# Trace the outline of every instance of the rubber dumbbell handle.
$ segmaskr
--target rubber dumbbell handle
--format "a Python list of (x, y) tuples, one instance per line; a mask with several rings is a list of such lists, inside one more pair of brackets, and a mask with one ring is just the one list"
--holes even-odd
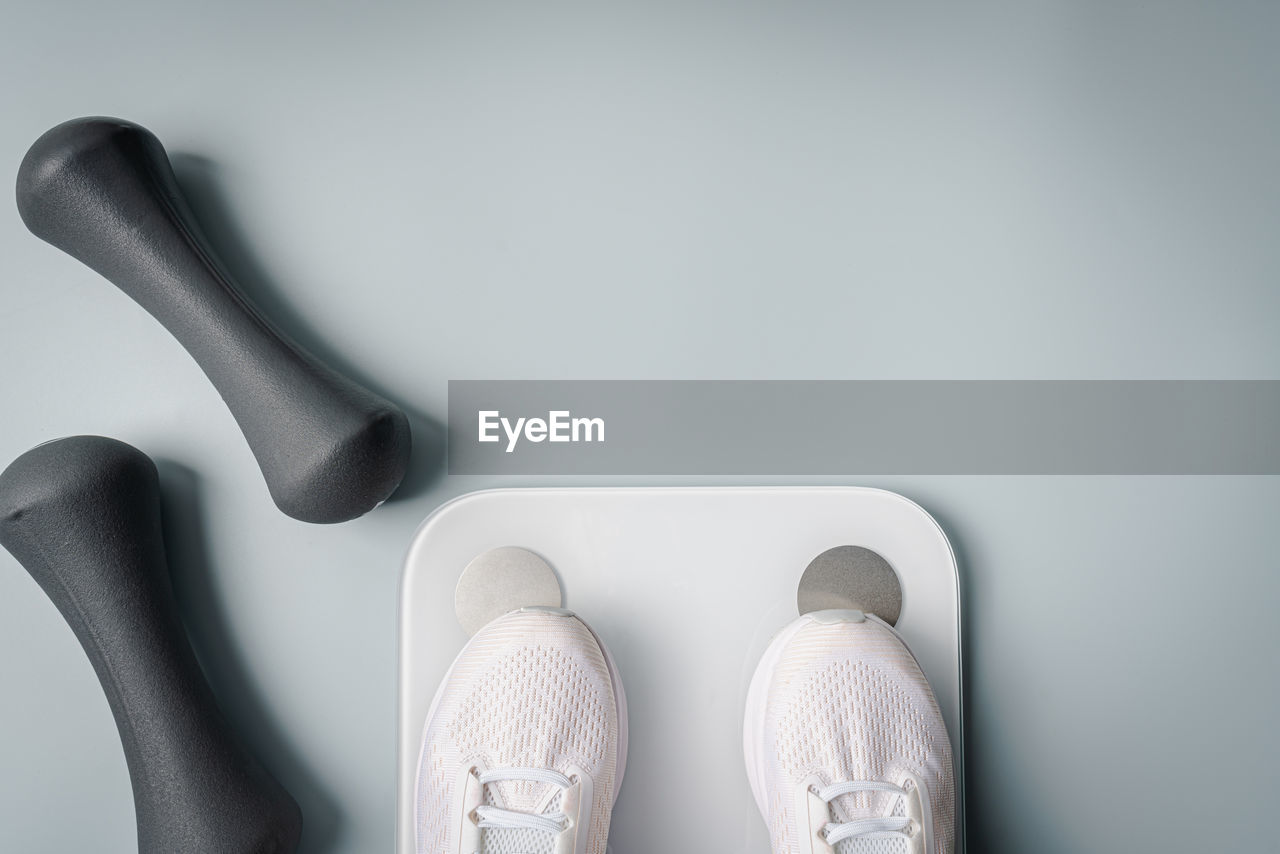
[(31, 148), (18, 171), (17, 198), (20, 216), (33, 233), (98, 271), (155, 316), (188, 350), (219, 391), (240, 426), (262, 470), (275, 503), (288, 515), (309, 522), (340, 522), (361, 515), (388, 497), (400, 482), (408, 465), (410, 438), (407, 418), (395, 405), (326, 366), (289, 339), (248, 301), (216, 259), (181, 195), (164, 148), (152, 133), (133, 123), (108, 117), (72, 120), (48, 131)]
[(22, 563), (61, 612), (83, 646), (101, 682), (118, 727), (133, 787), (140, 853), (145, 854), (283, 854), (297, 849), (302, 817), (295, 801), (259, 764), (228, 727), (197, 662), (176, 609), (161, 532), (158, 476), (151, 459), (127, 444), (100, 437), (74, 437), (42, 445), (19, 458), (0, 475), (0, 543)]

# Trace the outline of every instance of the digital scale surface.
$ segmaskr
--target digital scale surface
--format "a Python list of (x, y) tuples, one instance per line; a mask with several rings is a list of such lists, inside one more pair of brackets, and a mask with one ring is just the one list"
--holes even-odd
[[(514, 547), (535, 553), (555, 569), (566, 607), (578, 612), (608, 644), (624, 681), (629, 710), (629, 760), (613, 817), (609, 848), (616, 854), (717, 851), (765, 854), (770, 850), (767, 830), (755, 806), (744, 769), (742, 734), (744, 705), (750, 678), (772, 635), (796, 617), (799, 580), (814, 558), (839, 546), (859, 546), (881, 555), (893, 569), (901, 588), (901, 612), (896, 626), (921, 664), (942, 708), (954, 750), (959, 816), (963, 816), (963, 736), (959, 581), (955, 556), (941, 528), (922, 508), (900, 495), (876, 489), (847, 487), (595, 488), (503, 489), (466, 494), (440, 507), (420, 526), (406, 560), (401, 593), (399, 679), (397, 853), (413, 854), (413, 790), (423, 723), (437, 686), (468, 637), (459, 622), (477, 595), (464, 590), (455, 615), (455, 593), (463, 570), (491, 550)], [(701, 793), (696, 806), (687, 801), (690, 788)], [(956, 850), (964, 851), (961, 823)]]

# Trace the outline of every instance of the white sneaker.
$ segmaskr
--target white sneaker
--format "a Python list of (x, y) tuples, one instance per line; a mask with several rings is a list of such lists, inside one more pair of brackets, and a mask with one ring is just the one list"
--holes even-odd
[(626, 758), (627, 723), (624, 693), (611, 657), (599, 638), (574, 614), (558, 609), (524, 608), (494, 620), (475, 634), (454, 662), (433, 701), (424, 730), (415, 794), (416, 852), (428, 854), (605, 854), (612, 807), (623, 777)]
[(755, 800), (770, 829), (773, 854), (952, 854), (955, 844), (955, 791), (951, 747), (938, 704), (916, 660), (895, 631), (878, 618), (855, 611), (830, 611), (808, 613), (789, 624), (771, 643), (755, 673), (748, 694), (744, 736), (747, 770)]

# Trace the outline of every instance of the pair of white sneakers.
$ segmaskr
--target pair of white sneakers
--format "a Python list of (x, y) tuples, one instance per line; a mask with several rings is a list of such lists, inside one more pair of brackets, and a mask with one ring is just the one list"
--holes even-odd
[[(624, 775), (627, 753), (627, 703), (614, 661), (600, 638), (573, 613), (559, 609), (525, 608), (498, 618), (479, 631), (455, 660), (432, 704), (424, 731), (414, 798), (417, 854), (605, 854), (612, 809)], [(955, 834), (955, 791), (951, 749), (939, 706), (915, 658), (891, 626), (862, 612), (831, 610), (801, 615), (774, 638), (757, 669), (749, 689), (744, 730), (746, 769), (757, 805), (769, 827), (774, 854), (952, 854)]]

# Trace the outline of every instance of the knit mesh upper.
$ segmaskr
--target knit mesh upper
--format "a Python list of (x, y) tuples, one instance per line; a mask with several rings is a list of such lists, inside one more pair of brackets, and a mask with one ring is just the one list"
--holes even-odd
[[(568, 775), (577, 767), (591, 777), (593, 788), (590, 823), (583, 831), (587, 834), (586, 854), (604, 854), (611, 812), (619, 733), (618, 711), (604, 654), (592, 633), (578, 618), (540, 611), (520, 611), (506, 615), (484, 627), (460, 654), (439, 694), (437, 708), (425, 728), (415, 796), (415, 818), (418, 854), (455, 854), (458, 843), (451, 825), (459, 776), (473, 762), (488, 769), (517, 768), (549, 769)], [(505, 781), (486, 786), (486, 802), (512, 810), (537, 814), (558, 808), (561, 789), (544, 783)], [(521, 830), (484, 831), (483, 854), (548, 853), (551, 835)]]
[[(902, 641), (884, 624), (869, 618), (863, 622), (807, 622), (787, 644), (773, 674), (766, 707), (763, 752), (766, 770), (765, 795), (774, 854), (792, 854), (800, 850), (795, 802), (797, 787), (812, 774), (824, 784), (852, 781), (898, 781), (903, 773), (913, 774), (927, 786), (933, 815), (934, 844), (930, 854), (951, 854), (954, 845), (955, 793), (951, 749), (939, 706), (920, 668)], [(831, 803), (834, 822), (890, 815), (903, 815), (901, 798), (884, 792), (845, 794)], [(900, 854), (907, 849), (902, 839), (851, 839), (836, 844), (836, 854)]]

